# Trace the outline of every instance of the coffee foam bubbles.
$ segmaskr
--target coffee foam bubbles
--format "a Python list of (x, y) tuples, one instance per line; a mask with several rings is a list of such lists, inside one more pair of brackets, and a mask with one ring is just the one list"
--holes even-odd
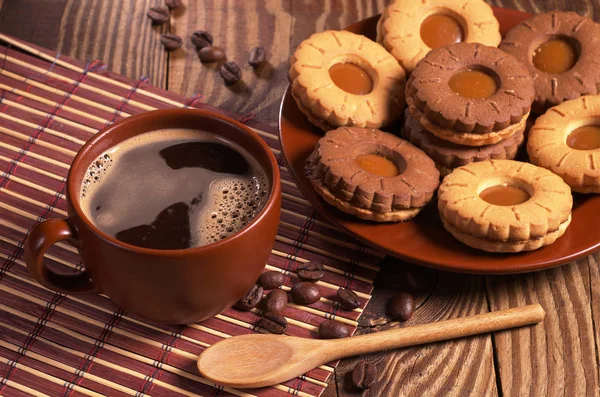
[(111, 155), (106, 153), (97, 158), (96, 160), (89, 165), (84, 177), (80, 191), (80, 197), (81, 199), (85, 198), (88, 193), (92, 188), (93, 185), (99, 182), (106, 173), (111, 166), (113, 161)]
[(201, 216), (198, 220), (200, 227), (200, 240), (198, 245), (203, 245), (219, 241), (237, 232), (253, 220), (263, 207), (267, 199), (267, 193), (265, 189), (267, 185), (264, 175), (246, 179), (238, 178), (226, 178), (213, 182), (209, 191), (209, 196)]

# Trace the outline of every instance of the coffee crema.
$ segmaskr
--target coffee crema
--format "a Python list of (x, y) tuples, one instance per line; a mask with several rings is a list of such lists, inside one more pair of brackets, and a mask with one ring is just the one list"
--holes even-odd
[(265, 172), (251, 155), (238, 145), (206, 131), (186, 129), (166, 129), (145, 133), (126, 140), (99, 156), (88, 168), (80, 190), (80, 202), (84, 213), (99, 229), (120, 241), (140, 247), (165, 250), (192, 248), (216, 242), (236, 233), (251, 221), (260, 211), (267, 201), (269, 188)]

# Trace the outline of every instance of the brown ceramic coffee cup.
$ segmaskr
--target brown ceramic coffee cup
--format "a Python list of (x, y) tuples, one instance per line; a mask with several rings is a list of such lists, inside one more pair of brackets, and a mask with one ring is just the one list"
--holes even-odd
[[(182, 324), (196, 322), (210, 317), (231, 306), (256, 282), (266, 263), (276, 236), (281, 206), (280, 177), (276, 160), (266, 143), (251, 129), (229, 118), (211, 111), (186, 109), (173, 109), (156, 111), (130, 117), (101, 131), (84, 145), (75, 158), (68, 174), (67, 187), (68, 219), (50, 219), (36, 225), (31, 231), (25, 243), (25, 259), (31, 275), (44, 286), (52, 290), (69, 294), (73, 293), (96, 292), (105, 294), (125, 310), (157, 322)], [(157, 250), (138, 247), (121, 242), (98, 229), (84, 214), (80, 205), (80, 187), (89, 165), (99, 156), (110, 148), (133, 136), (164, 128), (185, 128), (209, 131), (240, 145), (254, 157), (265, 171), (270, 187), (268, 199), (264, 207), (252, 221), (237, 233), (218, 242), (194, 248), (179, 250)], [(77, 247), (86, 269), (78, 274), (60, 274), (46, 267), (43, 260), (44, 253), (52, 244), (65, 239)]]

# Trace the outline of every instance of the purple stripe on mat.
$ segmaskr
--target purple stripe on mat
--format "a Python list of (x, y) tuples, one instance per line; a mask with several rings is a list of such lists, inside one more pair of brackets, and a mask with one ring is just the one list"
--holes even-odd
[[(122, 309), (114, 312), (112, 317), (106, 324), (102, 333), (95, 343), (94, 348), (91, 349), (77, 367), (79, 372), (73, 377), (70, 380), (71, 383), (79, 385), (84, 379), (82, 375), (90, 370), (93, 363), (94, 358), (98, 356), (104, 347), (105, 342), (111, 334), (113, 328), (121, 319), (124, 312)], [(64, 397), (68, 395), (65, 389)]]
[[(57, 395), (55, 393), (59, 393), (61, 386), (21, 370), (22, 371), (16, 371), (15, 375), (10, 380), (48, 395)], [(5, 364), (4, 362), (0, 362), (0, 377), (14, 369), (10, 364)], [(10, 360), (10, 351), (0, 348), (0, 356), (3, 360), (1, 361)], [(8, 395), (6, 392), (5, 385), (0, 386), (0, 393), (4, 396)]]
[[(19, 80), (19, 77), (12, 78), (4, 75), (0, 75), (0, 84), (7, 85), (12, 88), (11, 92), (14, 90), (25, 91), (35, 97), (41, 97), (48, 101), (55, 103), (61, 102), (64, 98), (64, 94), (52, 92), (38, 87), (32, 84), (28, 84)], [(81, 102), (72, 101), (71, 103), (63, 104), (63, 106), (68, 106), (80, 111), (85, 111), (86, 114), (108, 120), (113, 113), (99, 108), (87, 105), (82, 106)], [(37, 108), (40, 110), (45, 110), (53, 105), (44, 104), (36, 99), (27, 99), (26, 96), (18, 96), (17, 91), (9, 94), (7, 90), (6, 98), (12, 100), (22, 98), (23, 103), (27, 100)], [(80, 116), (84, 120), (91, 120), (90, 118)], [(100, 128), (105, 124), (102, 124), (96, 128)], [(63, 91), (67, 90), (59, 90)]]
[[(31, 394), (28, 393), (17, 389), (10, 386), (5, 386), (0, 389), (0, 394), (1, 392), (3, 396), (8, 397), (31, 397)], [(0, 385), (3, 385), (4, 379), (0, 379)]]

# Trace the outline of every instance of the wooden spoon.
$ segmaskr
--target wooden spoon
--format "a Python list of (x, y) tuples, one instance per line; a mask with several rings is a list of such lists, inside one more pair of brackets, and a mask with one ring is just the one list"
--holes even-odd
[(341, 339), (329, 340), (308, 339), (282, 335), (256, 334), (237, 336), (222, 340), (207, 349), (199, 356), (197, 364), (200, 372), (205, 378), (221, 385), (242, 388), (250, 388), (267, 386), (283, 382), (303, 374), (320, 365), (341, 358), (379, 351), (440, 341), (512, 328), (541, 322), (545, 314), (543, 308), (538, 304), (526, 306), (410, 327), (390, 330)]

